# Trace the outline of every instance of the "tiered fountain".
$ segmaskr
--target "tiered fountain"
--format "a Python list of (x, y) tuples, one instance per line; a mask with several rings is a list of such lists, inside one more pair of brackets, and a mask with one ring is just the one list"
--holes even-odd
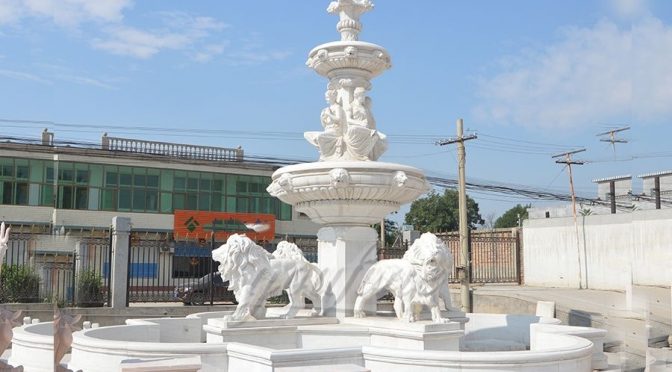
[(389, 54), (382, 46), (357, 40), (361, 30), (360, 15), (374, 8), (370, 0), (342, 0), (331, 2), (327, 11), (340, 16), (337, 28), (341, 35), (341, 40), (316, 46), (309, 54), (307, 65), (329, 80), (325, 95), (328, 106), (322, 110), (320, 118), (323, 128), (322, 132), (305, 132), (305, 138), (319, 150), (320, 158), (318, 162), (283, 167), (274, 173), (273, 182), (268, 189), (270, 194), (291, 205), (298, 211), (306, 214), (315, 222), (324, 226), (318, 232), (318, 262), (331, 288), (325, 299), (326, 315), (334, 315), (340, 318), (351, 316), (358, 286), (365, 272), (376, 260), (377, 233), (369, 226), (378, 223), (388, 214), (399, 209), (402, 204), (411, 202), (430, 188), (421, 170), (412, 167), (376, 161), (387, 149), (386, 135), (377, 130), (371, 107), (371, 98), (367, 96), (372, 79), (391, 67)]
[[(239, 302), (236, 312), (226, 311), (193, 314), (185, 318), (127, 320), (126, 325), (87, 329), (74, 333), (69, 368), (83, 371), (166, 370), (237, 371), (296, 371), (300, 370), (379, 371), (585, 371), (606, 366), (601, 344), (606, 332), (590, 328), (560, 326), (558, 319), (500, 314), (468, 314), (469, 322), (463, 316), (433, 308), (432, 321), (381, 316), (361, 317), (376, 312), (375, 304), (355, 308), (358, 288), (368, 270), (384, 267), (393, 260), (376, 263), (376, 232), (369, 226), (427, 191), (429, 187), (421, 171), (412, 167), (376, 161), (387, 148), (386, 136), (376, 129), (367, 92), (371, 89), (371, 79), (390, 67), (390, 58), (384, 47), (356, 40), (361, 29), (360, 16), (374, 7), (370, 0), (334, 0), (327, 9), (340, 17), (337, 27), (342, 40), (320, 45), (310, 52), (307, 64), (319, 74), (328, 78), (326, 97), (328, 105), (321, 113), (322, 131), (307, 132), (304, 137), (320, 151), (319, 162), (289, 166), (277, 170), (267, 191), (324, 226), (318, 231), (319, 247), (318, 262), (324, 279), (319, 291), (324, 293), (325, 316), (313, 316), (303, 313), (272, 317), (263, 306), (244, 308), (243, 304), (255, 296), (263, 302), (267, 288), (278, 283), (259, 262), (281, 262), (281, 258), (269, 259), (264, 251), (236, 271), (249, 284), (244, 291), (236, 292)], [(41, 344), (39, 331), (25, 326), (15, 339), (12, 353), (17, 356), (15, 365), (28, 365), (30, 352)], [(231, 257), (231, 244), (212, 253), (221, 262)], [(238, 246), (236, 253), (255, 251), (256, 245)], [(416, 273), (410, 268), (406, 284), (415, 285)], [(424, 291), (423, 296), (434, 297), (437, 306), (439, 296)], [(231, 268), (222, 262), (223, 276)], [(417, 294), (427, 287), (417, 286)]]

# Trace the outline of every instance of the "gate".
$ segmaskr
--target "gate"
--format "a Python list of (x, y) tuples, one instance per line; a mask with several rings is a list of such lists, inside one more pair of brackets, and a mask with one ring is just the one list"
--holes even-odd
[[(494, 229), (492, 230), (475, 230), (470, 232), (470, 243), (471, 283), (521, 283), (520, 257), (521, 249), (520, 229)], [(453, 267), (450, 277), (450, 282), (459, 283), (456, 268), (461, 262), (461, 252), (458, 232), (437, 234), (446, 244), (451, 251), (454, 260)]]

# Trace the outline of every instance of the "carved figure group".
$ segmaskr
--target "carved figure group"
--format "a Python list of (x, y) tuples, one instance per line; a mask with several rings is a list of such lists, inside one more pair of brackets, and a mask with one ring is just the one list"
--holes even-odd
[(338, 160), (354, 160), (358, 161), (369, 160), (377, 160), (387, 148), (386, 136), (377, 131), (371, 108), (372, 102), (370, 98), (366, 96), (366, 89), (360, 86), (356, 87), (349, 87), (350, 81), (344, 81), (337, 84), (330, 83), (325, 95), (328, 106), (322, 110), (320, 117), (324, 132), (306, 132), (304, 136), (312, 144), (319, 148), (321, 161)]
[(229, 281), (229, 289), (233, 291), (238, 302), (236, 310), (227, 319), (235, 321), (240, 321), (266, 318), (265, 302), (267, 298), (280, 295), (284, 289), (288, 293), (289, 303), (284, 318), (294, 318), (298, 311), (305, 306), (302, 298), (307, 297), (313, 302), (313, 314), (320, 314), (322, 297), (320, 293), (323, 282), (322, 274), (319, 268), (305, 259), (300, 249), (291, 243), (279, 244), (279, 251), (272, 255), (263, 248), (244, 235), (234, 234), (228, 238), (226, 243), (212, 252), (213, 260), (220, 262), (219, 270), (223, 279)]
[(360, 285), (354, 308), (354, 317), (366, 317), (363, 306), (367, 301), (376, 299), (386, 291), (390, 291), (395, 297), (394, 308), (397, 318), (412, 322), (418, 320), (423, 306), (429, 307), (431, 313), (432, 321), (436, 323), (445, 323), (449, 320), (441, 317), (440, 300), (443, 300), (446, 310), (452, 309), (448, 284), (448, 275), (452, 267), (452, 255), (443, 242), (433, 234), (425, 233), (411, 245), (402, 259), (390, 259), (377, 262), (366, 273)]

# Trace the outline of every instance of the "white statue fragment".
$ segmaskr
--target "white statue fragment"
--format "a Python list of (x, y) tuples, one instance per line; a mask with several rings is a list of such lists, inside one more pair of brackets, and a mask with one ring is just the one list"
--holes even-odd
[(6, 254), (8, 247), (9, 236), (11, 228), (10, 227), (6, 227), (4, 222), (3, 221), (0, 225), (0, 263), (1, 265), (3, 261), (4, 263), (4, 258)]
[[(21, 324), (20, 318), (22, 313), (21, 309), (15, 312), (10, 310), (4, 309), (0, 309), (0, 355), (5, 352), (11, 343), (13, 335), (13, 328)], [(0, 371), (4, 367), (0, 364)]]
[(306, 260), (301, 253), (301, 260), (297, 257), (300, 250), (295, 246), (285, 247), (275, 256), (269, 254), (264, 248), (257, 245), (249, 238), (244, 235), (234, 234), (228, 238), (227, 243), (212, 251), (213, 259), (220, 262), (219, 270), (223, 279), (229, 281), (229, 287), (234, 293), (238, 302), (237, 309), (226, 319), (234, 321), (240, 321), (266, 318), (265, 300), (270, 297), (280, 295), (285, 289), (290, 300), (284, 318), (294, 318), (300, 309), (304, 307), (303, 298), (307, 296), (314, 304), (313, 314), (321, 313), (321, 300), (322, 274), (319, 268)]
[(366, 317), (363, 309), (363, 304), (388, 290), (395, 296), (394, 309), (398, 318), (411, 322), (418, 320), (423, 306), (429, 307), (431, 313), (432, 321), (436, 323), (446, 323), (449, 319), (441, 318), (440, 300), (443, 300), (446, 310), (452, 309), (448, 284), (448, 275), (452, 267), (452, 255), (443, 242), (433, 234), (425, 233), (411, 245), (402, 259), (390, 259), (380, 261), (369, 268), (364, 277), (358, 290), (358, 295), (354, 308), (354, 317)]

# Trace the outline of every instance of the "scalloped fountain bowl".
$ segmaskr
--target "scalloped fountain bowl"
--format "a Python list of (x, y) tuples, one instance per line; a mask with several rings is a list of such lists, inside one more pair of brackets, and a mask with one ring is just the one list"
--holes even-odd
[(314, 222), (327, 225), (370, 225), (378, 222), (388, 214), (399, 209), (401, 205), (412, 201), (422, 194), (430, 190), (430, 186), (426, 180), (421, 170), (413, 167), (392, 163), (376, 162), (346, 161), (318, 162), (287, 166), (277, 170), (272, 176), (273, 182), (268, 188), (269, 193), (286, 203), (294, 205), (297, 211), (307, 214)]

